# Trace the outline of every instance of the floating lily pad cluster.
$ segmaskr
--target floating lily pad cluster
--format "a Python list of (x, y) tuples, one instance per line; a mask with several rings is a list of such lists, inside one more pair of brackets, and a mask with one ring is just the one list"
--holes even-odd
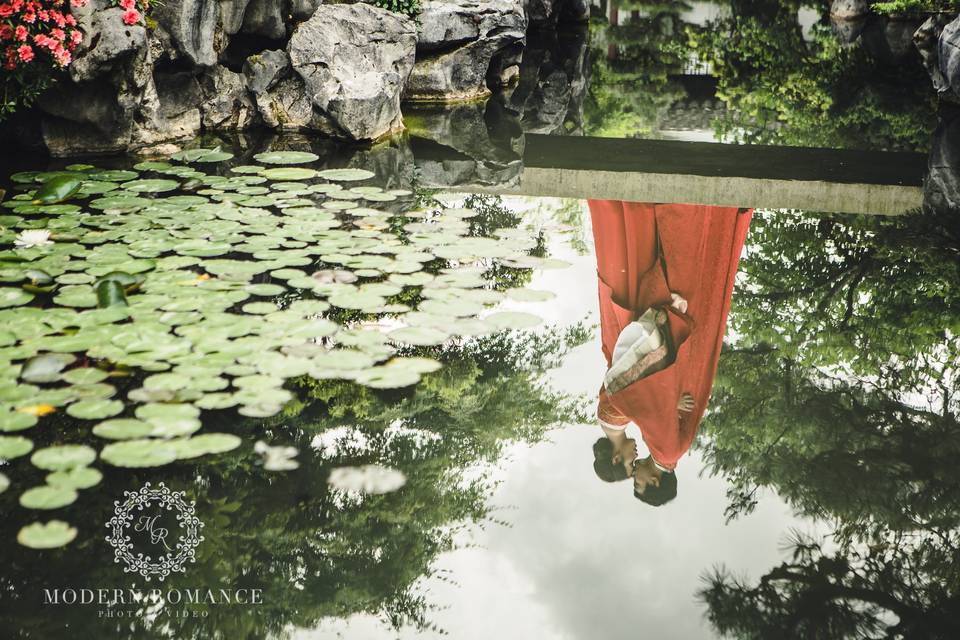
[[(225, 433), (201, 433), (201, 411), (234, 409), (248, 417), (275, 416), (292, 397), (284, 381), (297, 376), (345, 379), (378, 389), (406, 387), (441, 365), (428, 357), (396, 357), (397, 346), (433, 346), (453, 338), (534, 326), (540, 319), (530, 313), (490, 309), (502, 300), (541, 302), (553, 294), (517, 289), (499, 293), (484, 275), (493, 263), (522, 269), (564, 266), (561, 262), (528, 255), (537, 239), (523, 230), (503, 229), (488, 237), (470, 236), (470, 219), (476, 212), (467, 209), (409, 210), (409, 190), (384, 190), (372, 184), (373, 173), (360, 169), (315, 169), (305, 166), (318, 160), (313, 153), (277, 151), (255, 155), (258, 165), (223, 166), (233, 155), (218, 149), (192, 149), (175, 154), (170, 161), (147, 161), (122, 170), (75, 164), (59, 172), (23, 172), (11, 177), (22, 187), (0, 214), (0, 286), (0, 460), (26, 456), (35, 448), (27, 433), (49, 414), (60, 412), (90, 424), (92, 434), (107, 441), (100, 451), (84, 445), (57, 445), (32, 452), (31, 463), (49, 472), (46, 484), (22, 491), (19, 503), (30, 509), (55, 509), (74, 502), (78, 491), (100, 482), (101, 473), (89, 465), (97, 460), (117, 467), (149, 467), (237, 448), (241, 438)], [(76, 531), (55, 521), (23, 528), (20, 543), (41, 548), (69, 543)], [(8, 476), (0, 476), (0, 492), (12, 483)]]

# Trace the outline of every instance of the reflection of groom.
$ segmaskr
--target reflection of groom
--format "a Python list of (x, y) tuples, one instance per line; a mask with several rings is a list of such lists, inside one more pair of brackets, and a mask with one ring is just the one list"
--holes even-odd
[[(750, 210), (698, 205), (629, 203), (614, 201), (589, 201), (598, 265), (601, 338), (609, 372), (599, 395), (598, 418), (606, 436), (594, 444), (595, 470), (600, 478), (611, 482), (633, 476), (635, 497), (656, 507), (673, 499), (676, 494), (675, 466), (690, 447), (708, 402), (723, 340), (737, 266), (751, 216)], [(626, 437), (626, 426), (635, 422), (651, 455), (638, 461), (635, 440)]]

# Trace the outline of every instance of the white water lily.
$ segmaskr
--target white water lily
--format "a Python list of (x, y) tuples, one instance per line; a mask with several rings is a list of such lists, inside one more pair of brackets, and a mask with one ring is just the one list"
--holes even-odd
[(254, 446), (254, 451), (261, 456), (263, 463), (264, 469), (270, 471), (285, 471), (299, 468), (299, 463), (293, 459), (299, 452), (298, 448), (287, 446), (271, 446), (262, 441), (257, 441)]
[(328, 484), (337, 489), (349, 492), (356, 492), (368, 494), (383, 494), (395, 491), (404, 486), (406, 482), (406, 476), (398, 470), (378, 465), (366, 465), (357, 467), (341, 467), (333, 470), (328, 479)]
[(50, 239), (51, 235), (50, 231), (39, 229), (41, 230), (28, 230), (20, 232), (16, 238), (14, 243), (16, 247), (25, 248), (54, 244)]

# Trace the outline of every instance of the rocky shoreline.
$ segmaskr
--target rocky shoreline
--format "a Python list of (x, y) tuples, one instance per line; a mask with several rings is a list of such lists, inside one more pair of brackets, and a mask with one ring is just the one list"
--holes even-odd
[(318, 0), (168, 0), (155, 8), (146, 24), (125, 25), (105, 0), (93, 0), (75, 12), (86, 37), (69, 68), (69, 76), (40, 97), (34, 110), (15, 125), (20, 141), (59, 157), (122, 152), (168, 151), (178, 143), (212, 131), (240, 131), (266, 128), (281, 131), (312, 131), (347, 141), (374, 141), (404, 128), (401, 103), (463, 103), (517, 86), (528, 29), (554, 30), (560, 23), (582, 23), (589, 18), (589, 3), (583, 0), (426, 0), (416, 20), (363, 2), (322, 3)]

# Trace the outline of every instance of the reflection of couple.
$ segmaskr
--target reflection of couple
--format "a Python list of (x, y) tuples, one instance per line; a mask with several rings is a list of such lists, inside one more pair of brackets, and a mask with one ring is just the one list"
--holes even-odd
[[(737, 266), (750, 221), (750, 210), (700, 205), (629, 203), (614, 201), (589, 201), (598, 265), (601, 336), (608, 369), (599, 393), (598, 418), (605, 435), (594, 444), (594, 468), (600, 479), (610, 482), (632, 477), (635, 497), (656, 507), (676, 497), (676, 464), (691, 445), (707, 405), (720, 354)], [(626, 436), (629, 423), (635, 422), (651, 455), (639, 461), (635, 440)]]

